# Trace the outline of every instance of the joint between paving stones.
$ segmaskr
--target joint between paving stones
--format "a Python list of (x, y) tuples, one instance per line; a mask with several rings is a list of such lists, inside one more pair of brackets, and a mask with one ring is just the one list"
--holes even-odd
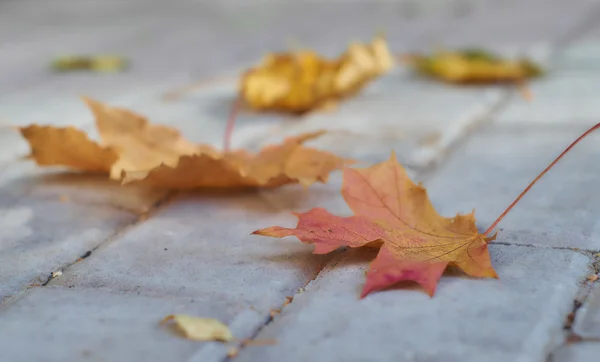
[(473, 134), (485, 127), (493, 123), (494, 117), (496, 114), (509, 104), (513, 92), (509, 90), (503, 90), (503, 93), (499, 100), (495, 102), (486, 110), (472, 121), (465, 125), (459, 136), (449, 142), (447, 146), (442, 149), (429, 163), (420, 169), (420, 178), (423, 182), (435, 175), (435, 174), (444, 163), (444, 161), (450, 158), (458, 149), (464, 145)]
[(576, 26), (569, 31), (565, 32), (565, 34), (554, 42), (555, 48), (563, 50), (567, 47), (578, 38), (584, 35), (588, 32), (593, 30), (595, 25), (597, 24), (597, 18), (600, 14), (600, 4), (596, 4), (591, 10), (592, 11), (587, 12), (587, 16), (585, 16), (578, 22), (578, 26)]
[(593, 254), (597, 252), (597, 250), (588, 249), (572, 247), (561, 246), (541, 245), (528, 244), (518, 243), (514, 243), (498, 241), (492, 241), (488, 244), (493, 245), (516, 246), (528, 247), (533, 248), (543, 248), (561, 250), (566, 250), (583, 253), (588, 256), (593, 258)]
[[(280, 315), (285, 307), (293, 303), (297, 296), (304, 293), (305, 289), (309, 287), (319, 276), (323, 270), (331, 268), (338, 264), (340, 258), (343, 257), (342, 251), (347, 249), (343, 249), (336, 253), (339, 255), (335, 255), (336, 252), (332, 253), (332, 257), (323, 267), (319, 267), (314, 273), (312, 277), (301, 287), (297, 289), (296, 293), (292, 296), (287, 296), (284, 302), (277, 308), (271, 309), (266, 319), (254, 332), (250, 337), (244, 341), (254, 341), (259, 334), (274, 321), (278, 315)], [(241, 343), (237, 349), (235, 355), (227, 356), (220, 361), (222, 362), (229, 362), (245, 349), (249, 343)]]
[[(110, 244), (114, 241), (119, 239), (122, 235), (126, 233), (132, 228), (143, 222), (171, 201), (176, 194), (175, 192), (167, 192), (164, 196), (155, 202), (153, 204), (146, 212), (141, 213), (137, 213), (138, 217), (137, 219), (117, 230), (111, 235), (99, 244), (87, 251), (75, 260), (64, 264), (56, 270), (51, 271), (47, 273), (45, 278), (38, 277), (38, 281), (34, 281), (20, 291), (5, 297), (0, 301), (0, 309), (12, 304), (18, 300), (27, 293), (30, 289), (47, 286), (51, 281), (59, 277), (72, 266), (86, 259), (96, 252), (97, 250)], [(130, 213), (137, 214), (129, 210), (124, 210)]]
[[(567, 345), (569, 345), (586, 342), (600, 342), (600, 338), (588, 337), (583, 337), (572, 330), (579, 310), (585, 304), (591, 293), (593, 286), (597, 281), (589, 282), (589, 279), (583, 281), (579, 289), (578, 294), (573, 301), (573, 307), (571, 312), (566, 316), (563, 328), (565, 334), (564, 341), (549, 352), (545, 362), (554, 362), (554, 355), (557, 350)], [(600, 253), (596, 252), (587, 252), (584, 254), (595, 253), (590, 256), (592, 261), (590, 266), (596, 276), (600, 271)]]

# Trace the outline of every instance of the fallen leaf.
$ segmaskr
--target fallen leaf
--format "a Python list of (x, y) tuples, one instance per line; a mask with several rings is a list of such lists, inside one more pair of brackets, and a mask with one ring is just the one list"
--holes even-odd
[(289, 53), (272, 53), (264, 57), (261, 64), (244, 72), (240, 82), (240, 96), (251, 109), (259, 111), (278, 111), (294, 113), (303, 113), (317, 108), (326, 109), (332, 107), (333, 102), (354, 94), (374, 79), (390, 70), (394, 65), (394, 60), (383, 37), (376, 37), (371, 44), (364, 44), (355, 42), (350, 45), (346, 52), (336, 59), (325, 59), (313, 51), (307, 50), (301, 50)]
[(474, 213), (449, 218), (440, 216), (433, 207), (423, 186), (414, 184), (393, 154), (389, 160), (365, 169), (345, 169), (342, 194), (355, 216), (341, 217), (333, 215), (321, 208), (315, 208), (305, 213), (295, 213), (299, 220), (295, 229), (276, 226), (255, 231), (254, 234), (280, 238), (294, 235), (302, 242), (314, 245), (314, 254), (327, 254), (342, 246), (380, 248), (378, 255), (371, 264), (367, 273), (367, 280), (361, 295), (363, 297), (374, 291), (383, 289), (405, 280), (414, 281), (422, 285), (429, 295), (433, 296), (440, 278), (448, 265), (455, 265), (472, 277), (497, 277), (490, 260), (487, 243), (496, 236), (488, 237), (479, 233), (475, 225)]
[(65, 56), (59, 57), (52, 61), (51, 66), (52, 70), (63, 72), (70, 71), (85, 70), (97, 72), (118, 72), (127, 68), (128, 62), (122, 57), (110, 55), (86, 56), (73, 55), (71, 56)]
[(162, 165), (148, 171), (123, 173), (123, 183), (142, 182), (146, 184), (176, 189), (190, 189), (204, 187), (222, 187), (226, 188), (259, 187), (269, 188), (281, 186), (290, 183), (298, 183), (308, 186), (318, 181), (323, 183), (327, 182), (329, 173), (350, 162), (331, 154), (302, 146), (303, 142), (319, 136), (324, 132), (317, 132), (286, 139), (282, 145), (265, 147), (258, 155), (253, 155), (243, 151), (235, 151), (216, 156), (212, 156), (205, 154), (180, 157), (177, 166)]
[(72, 127), (61, 128), (50, 126), (29, 125), (31, 126), (20, 128), (20, 133), (29, 143), (31, 150), (29, 157), (35, 160), (38, 165), (43, 166), (61, 165), (82, 171), (95, 172), (108, 172), (113, 164), (117, 161), (118, 156), (117, 152), (109, 147), (104, 147), (89, 139), (84, 132)]
[(504, 59), (494, 54), (478, 49), (467, 49), (458, 51), (439, 51), (429, 56), (419, 55), (411, 55), (405, 56), (405, 61), (414, 67), (417, 72), (451, 83), (464, 84), (482, 84), (503, 82), (516, 83), (522, 82), (530, 78), (541, 76), (543, 72), (542, 68), (530, 60), (524, 58), (520, 59)]
[(589, 276), (588, 275), (587, 280), (590, 282), (594, 282), (598, 280), (600, 278), (598, 274), (593, 274)]
[(77, 170), (110, 173), (110, 178), (125, 183), (145, 183), (153, 186), (176, 189), (216, 188), (275, 187), (290, 183), (300, 183), (307, 186), (315, 182), (327, 182), (328, 174), (350, 162), (332, 154), (303, 146), (304, 142), (318, 137), (325, 132), (321, 131), (301, 135), (287, 139), (280, 145), (266, 147), (257, 154), (251, 154), (243, 150), (227, 152), (221, 152), (211, 146), (193, 143), (183, 138), (178, 130), (162, 125), (153, 125), (144, 117), (125, 109), (110, 107), (94, 100), (83, 98), (95, 117), (96, 123), (102, 142), (91, 141), (83, 132), (72, 127), (58, 127), (31, 125), (20, 129), (22, 136), (29, 142), (31, 149), (30, 157), (42, 166), (62, 165)]
[(161, 322), (161, 324), (173, 321), (178, 329), (183, 332), (186, 338), (196, 341), (216, 341), (229, 342), (235, 339), (226, 325), (216, 319), (196, 317), (180, 314), (166, 316)]

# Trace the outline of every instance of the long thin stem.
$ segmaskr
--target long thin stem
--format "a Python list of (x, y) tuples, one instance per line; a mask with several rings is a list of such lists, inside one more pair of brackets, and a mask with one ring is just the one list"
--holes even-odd
[(224, 138), (224, 152), (228, 152), (230, 149), (230, 141), (236, 119), (241, 107), (241, 100), (239, 97), (232, 103), (231, 109), (227, 123)]
[(497, 225), (507, 214), (522, 198), (549, 170), (553, 168), (558, 161), (566, 154), (577, 144), (583, 139), (591, 133), (600, 127), (600, 123), (598, 123), (585, 132), (569, 145), (560, 155), (539, 174), (527, 187), (507, 208), (496, 220), (496, 221), (482, 234), (486, 236), (490, 234)]

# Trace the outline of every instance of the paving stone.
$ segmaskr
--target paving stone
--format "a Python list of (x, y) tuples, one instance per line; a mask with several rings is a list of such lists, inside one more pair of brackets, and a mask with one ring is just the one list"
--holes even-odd
[(558, 71), (562, 73), (575, 73), (596, 74), (600, 73), (600, 36), (596, 39), (581, 39), (567, 47), (558, 58), (555, 65)]
[(547, 362), (583, 362), (596, 361), (600, 352), (600, 343), (596, 342), (583, 342), (579, 343), (573, 344), (563, 346), (553, 353)]
[(543, 125), (564, 124), (572, 125), (576, 123), (594, 125), (600, 118), (600, 108), (593, 96), (595, 87), (600, 79), (600, 73), (567, 73), (563, 74), (559, 72), (555, 74), (550, 73), (546, 77), (533, 81), (529, 85), (534, 98), (530, 103), (518, 98), (512, 100), (507, 106), (500, 110), (495, 118), (497, 123), (508, 124), (520, 124), (527, 123)]
[(147, 212), (167, 196), (168, 190), (138, 185), (122, 185), (118, 182), (109, 180), (105, 174), (98, 174), (72, 172), (60, 167), (43, 168), (38, 166), (33, 162), (29, 160), (12, 162), (0, 167), (0, 194), (10, 194), (12, 198), (28, 197), (33, 199), (78, 204), (107, 206), (139, 214)]
[[(355, 157), (374, 142), (378, 142), (386, 149), (381, 152), (384, 158), (389, 157), (391, 149), (396, 149), (407, 163), (416, 167), (428, 166), (440, 154), (490, 113), (502, 100), (502, 90), (497, 88), (479, 89), (452, 87), (435, 82), (416, 79), (400, 70), (393, 74), (383, 77), (366, 89), (364, 93), (339, 105), (338, 109), (330, 113), (315, 113), (304, 118), (285, 120), (272, 127), (260, 143), (263, 144), (277, 142), (284, 138), (300, 133), (324, 129), (332, 132), (337, 137), (333, 140), (325, 138), (310, 143), (321, 149), (339, 153), (341, 147), (352, 146), (348, 157)], [(362, 145), (361, 138), (365, 138), (366, 142)]]
[[(485, 230), (537, 175), (578, 136), (587, 128), (573, 123), (567, 126), (544, 127), (516, 126), (490, 126), (476, 133), (445, 162), (432, 178), (425, 182), (432, 202), (441, 214), (451, 216), (459, 212), (471, 212), (475, 207), (477, 223), (481, 231)], [(519, 243), (531, 245), (578, 248), (594, 250), (600, 249), (600, 227), (597, 217), (600, 199), (594, 191), (600, 176), (594, 172), (590, 172), (600, 151), (597, 140), (599, 136), (593, 134), (580, 143), (541, 180), (530, 191), (499, 225), (498, 242)]]
[[(67, 0), (58, 0), (49, 5), (40, 0), (0, 4), (0, 49), (10, 49), (0, 81), (0, 145), (0, 221), (9, 236), (0, 241), (0, 273), (11, 281), (0, 280), (0, 298), (7, 284), (11, 293), (75, 259), (136, 219), (135, 215), (115, 208), (139, 212), (163, 197), (151, 190), (121, 188), (95, 177), (67, 175), (16, 160), (27, 149), (1, 127), (35, 122), (79, 126), (93, 135), (91, 116), (77, 97), (82, 94), (147, 115), (154, 122), (176, 126), (191, 140), (220, 146), (230, 103), (236, 90), (234, 82), (219, 83), (168, 103), (159, 97), (167, 90), (201, 79), (238, 73), (269, 51), (290, 49), (290, 40), (333, 57), (344, 49), (349, 40), (369, 40), (377, 29), (386, 30), (393, 51), (431, 51), (435, 45), (482, 45), (504, 53), (534, 54), (544, 61), (554, 60), (557, 45), (577, 33), (596, 7), (593, 1), (577, 0), (568, 6), (557, 0), (509, 1), (349, 2), (343, 6), (337, 3), (271, 1), (200, 3), (194, 0), (134, 2), (87, 0), (76, 8)], [(225, 361), (226, 345), (191, 343), (163, 333), (155, 321), (176, 310), (224, 318), (239, 339), (251, 336), (264, 324), (270, 311), (307, 283), (333, 256), (311, 256), (309, 247), (296, 241), (263, 238), (247, 235), (259, 227), (296, 222), (289, 212), (323, 206), (338, 214), (349, 212), (339, 193), (340, 173), (333, 174), (328, 185), (316, 185), (308, 190), (295, 186), (254, 193), (181, 195), (156, 215), (103, 246), (50, 283), (53, 287), (30, 290), (0, 305), (2, 350), (13, 360), (151, 360)], [(397, 360), (434, 359), (447, 350), (458, 360), (490, 355), (492, 360), (541, 361), (560, 339), (560, 325), (571, 308), (577, 280), (586, 274), (587, 258), (571, 251), (505, 246), (492, 247), (501, 281), (445, 277), (437, 297), (430, 301), (420, 290), (379, 293), (359, 302), (357, 296), (367, 259), (361, 251), (342, 254), (338, 267), (331, 266), (261, 336), (289, 320), (297, 322), (275, 347), (248, 347), (241, 359), (280, 360), (282, 355), (320, 360), (326, 350), (353, 361), (393, 353)], [(257, 148), (292, 133), (326, 127), (333, 132), (310, 144), (368, 163), (380, 162), (394, 149), (411, 174), (437, 160), (456, 141), (503, 102), (508, 90), (500, 88), (460, 89), (420, 79), (401, 71), (382, 79), (331, 114), (315, 114), (300, 120), (276, 116), (240, 115), (232, 138), (234, 147)], [(485, 228), (547, 161), (537, 147), (561, 150), (596, 113), (588, 95), (595, 93), (594, 78), (574, 77), (571, 68), (559, 64), (557, 73), (535, 90), (533, 107), (549, 107), (534, 113), (521, 99), (511, 99), (506, 126), (478, 133), (428, 185), (435, 203), (447, 215), (477, 207), (481, 225)], [(594, 175), (580, 173), (594, 158), (593, 140), (587, 140), (558, 166), (565, 169), (543, 180), (516, 210), (527, 210), (530, 216), (508, 216), (499, 242), (599, 249), (593, 195), (583, 193), (598, 184)], [(131, 70), (117, 75), (50, 74), (45, 67), (54, 51), (110, 51), (132, 59)], [(30, 249), (31, 258), (25, 260), (3, 251), (13, 243)], [(548, 124), (556, 128), (522, 130), (521, 123)], [(532, 20), (530, 8), (536, 8), (540, 16)], [(356, 322), (347, 316), (365, 314)], [(397, 340), (410, 330), (407, 342)], [(383, 311), (391, 307), (396, 319)], [(316, 306), (320, 313), (305, 312)], [(59, 202), (64, 195), (72, 202)]]
[(600, 287), (597, 283), (590, 293), (590, 294), (581, 308), (577, 311), (575, 322), (573, 326), (573, 331), (578, 335), (584, 338), (600, 339)]
[(27, 155), (29, 151), (27, 144), (22, 140), (17, 131), (8, 125), (0, 125), (0, 143), (6, 152), (2, 152), (0, 156), (0, 166), (6, 162), (12, 161), (17, 157), (21, 156), (22, 157)]
[(577, 292), (577, 283), (585, 275), (589, 258), (573, 251), (531, 248), (516, 246), (491, 246), (492, 261), (501, 279), (471, 279), (447, 275), (443, 277), (435, 296), (431, 299), (419, 288), (396, 289), (372, 294), (361, 300), (359, 295), (368, 261), (375, 253), (357, 250), (348, 251), (328, 267), (284, 308), (281, 314), (257, 335), (256, 339), (277, 338), (279, 342), (275, 346), (255, 347), (243, 349), (235, 361), (279, 361), (284, 354), (287, 361), (325, 360), (330, 361), (481, 361), (483, 355), (486, 361), (543, 361), (550, 349), (562, 340), (562, 325)]
[[(458, 44), (466, 44), (484, 46), (497, 42), (511, 42), (524, 48), (541, 41), (549, 41), (555, 43), (560, 43), (574, 36), (584, 24), (594, 16), (598, 8), (598, 2), (585, 0), (572, 2), (568, 7), (561, 0), (547, 1), (541, 0), (517, 1), (513, 0), (500, 2), (486, 1), (479, 2), (470, 7), (470, 11), (463, 16), (458, 18), (456, 23), (446, 22), (446, 32), (440, 32), (438, 36), (451, 45)], [(536, 9), (539, 16), (534, 18), (528, 16), (530, 9)]]
[(108, 290), (53, 287), (34, 288), (14, 303), (1, 307), (0, 314), (3, 322), (0, 328), (3, 360), (14, 362), (45, 361), (49, 362), (68, 361), (162, 361), (188, 361), (201, 353), (205, 361), (222, 361), (226, 356), (228, 346), (215, 343), (202, 343), (186, 340), (166, 326), (159, 325), (159, 321), (169, 314), (180, 313), (218, 319), (229, 325), (236, 337), (245, 331), (237, 326), (242, 322), (259, 318), (258, 313), (239, 303), (223, 300), (217, 304), (209, 297), (200, 295), (194, 298), (181, 298), (114, 293)]
[(255, 193), (230, 194), (202, 193), (183, 195), (153, 215), (150, 219), (134, 228), (114, 242), (98, 251), (90, 258), (71, 267), (57, 283), (79, 287), (104, 288), (122, 292), (138, 292), (155, 295), (168, 295), (184, 297), (211, 296), (212, 300), (237, 300), (260, 311), (265, 312), (282, 304), (285, 296), (294, 294), (295, 290), (310, 280), (323, 265), (327, 257), (316, 258), (310, 254), (308, 246), (291, 241), (267, 240), (249, 234), (256, 229), (295, 219), (288, 209), (280, 210)]
[(3, 189), (0, 195), (0, 223), (2, 231), (2, 237), (0, 241), (0, 300), (16, 293), (32, 283), (44, 283), (52, 273), (74, 262), (88, 251), (97, 247), (121, 229), (135, 221), (135, 215), (105, 207), (92, 207), (56, 201), (43, 201), (30, 198), (14, 198), (10, 189)]

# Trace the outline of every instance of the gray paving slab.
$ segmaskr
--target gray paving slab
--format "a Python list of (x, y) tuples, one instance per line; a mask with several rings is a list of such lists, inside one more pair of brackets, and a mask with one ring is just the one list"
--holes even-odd
[(58, 201), (77, 204), (106, 206), (136, 214), (142, 214), (148, 212), (159, 202), (165, 198), (169, 191), (163, 189), (153, 188), (141, 185), (122, 185), (118, 182), (109, 180), (107, 176), (102, 174), (91, 174), (72, 172), (59, 167), (42, 168), (37, 166), (34, 162), (24, 160), (11, 162), (0, 167), (0, 192), (14, 199), (26, 198), (42, 201)]
[(592, 290), (582, 306), (578, 311), (576, 317), (573, 327), (573, 331), (579, 336), (583, 338), (598, 339), (600, 340), (600, 287), (597, 283)]
[(596, 361), (600, 352), (600, 343), (596, 342), (582, 342), (578, 343), (564, 346), (560, 348), (552, 354), (548, 360), (548, 362), (581, 362)]
[(210, 295), (216, 299), (238, 300), (254, 307), (263, 312), (283, 303), (285, 295), (290, 295), (314, 276), (327, 258), (315, 258), (306, 253), (307, 247), (296, 243), (259, 242), (249, 234), (266, 220), (275, 222), (293, 218), (288, 212), (282, 212), (271, 206), (258, 195), (251, 193), (243, 195), (221, 195), (209, 194), (183, 195), (177, 198), (166, 208), (157, 212), (145, 223), (138, 225), (113, 243), (96, 252), (93, 258), (72, 267), (61, 278), (53, 280), (53, 284), (95, 288), (102, 287), (121, 292), (141, 292), (146, 294), (194, 297), (200, 295)]
[(597, 40), (585, 38), (579, 39), (565, 49), (557, 59), (555, 60), (554, 65), (562, 74), (579, 74), (579, 73), (595, 75), (600, 71), (600, 47)]
[(15, 302), (0, 308), (2, 348), (3, 361), (19, 362), (42, 361), (52, 362), (65, 361), (187, 361), (204, 352), (205, 361), (222, 361), (226, 356), (228, 346), (212, 343), (200, 343), (186, 340), (167, 327), (159, 325), (159, 321), (169, 314), (180, 313), (217, 318), (230, 325), (235, 335), (245, 330), (236, 326), (241, 322), (257, 319), (257, 313), (241, 303), (225, 299), (216, 304), (211, 296), (199, 295), (193, 298), (177, 298), (169, 296), (153, 296), (116, 293), (101, 289), (84, 289), (64, 287), (34, 288)]
[(325, 360), (331, 361), (481, 361), (484, 355), (486, 361), (542, 361), (550, 350), (561, 341), (563, 320), (572, 307), (572, 300), (577, 292), (577, 283), (584, 275), (589, 258), (573, 251), (528, 248), (519, 246), (493, 246), (490, 250), (493, 264), (501, 279), (477, 280), (455, 276), (443, 276), (435, 296), (431, 299), (419, 288), (406, 288), (371, 294), (361, 301), (358, 297), (363, 284), (368, 260), (374, 256), (373, 252), (348, 251), (328, 267), (295, 298), (272, 323), (262, 329), (256, 338), (277, 338), (279, 343), (273, 346), (244, 349), (235, 361), (280, 361), (283, 355), (289, 361)]
[(533, 95), (533, 100), (529, 102), (522, 101), (518, 98), (509, 103), (506, 107), (499, 111), (495, 119), (497, 123), (506, 124), (566, 125), (595, 124), (600, 118), (600, 107), (593, 96), (593, 90), (600, 79), (600, 72), (584, 72), (576, 73), (568, 72), (562, 73), (557, 68), (557, 72), (529, 83), (530, 89)]
[[(241, 305), (255, 311), (252, 318), (245, 317), (239, 320), (238, 330), (239, 338), (250, 338), (267, 319), (271, 309), (279, 308), (285, 302), (285, 297), (293, 295), (319, 272), (330, 257), (314, 257), (305, 245), (293, 242), (280, 242), (273, 240), (260, 241), (249, 234), (266, 220), (276, 223), (293, 218), (288, 209), (281, 211), (255, 193), (242, 195), (229, 195), (201, 194), (180, 196), (168, 207), (156, 213), (146, 222), (135, 227), (118, 239), (95, 252), (92, 256), (66, 270), (62, 276), (52, 280), (51, 284), (80, 289), (104, 289), (119, 293), (188, 298), (201, 298), (224, 314), (232, 314), (231, 305)], [(199, 351), (199, 360), (213, 360), (203, 358), (216, 353), (213, 347), (206, 351)], [(111, 352), (97, 350), (103, 356), (112, 356)], [(227, 351), (217, 348), (218, 352), (223, 356)]]
[[(491, 87), (485, 90), (454, 87), (417, 79), (400, 69), (392, 74), (381, 78), (356, 98), (340, 104), (334, 112), (315, 113), (301, 119), (290, 119), (274, 124), (264, 134), (266, 139), (258, 140), (260, 144), (274, 142), (298, 133), (323, 129), (331, 131), (336, 140), (325, 137), (310, 143), (322, 149), (336, 152), (350, 144), (354, 144), (354, 154), (347, 157), (363, 157), (359, 154), (369, 149), (377, 149), (383, 158), (376, 160), (372, 158), (367, 161), (378, 162), (388, 158), (392, 148), (396, 150), (407, 164), (416, 167), (429, 166), (439, 154), (446, 150), (464, 135), (470, 128), (487, 119), (494, 109), (500, 105), (506, 93), (505, 89)], [(373, 139), (381, 142), (379, 147), (368, 147)], [(361, 143), (361, 137), (365, 137), (365, 143)]]
[[(0, 3), (0, 52), (7, 50), (0, 79), (0, 206), (0, 222), (8, 232), (0, 241), (0, 275), (0, 296), (17, 293), (34, 280), (76, 260), (88, 250), (103, 244), (88, 258), (69, 267), (46, 287), (28, 290), (0, 303), (2, 349), (14, 360), (132, 360), (223, 361), (228, 347), (214, 343), (198, 344), (180, 339), (159, 329), (155, 322), (166, 314), (178, 311), (224, 319), (238, 338), (250, 337), (266, 323), (270, 309), (282, 306), (285, 296), (293, 295), (327, 265), (327, 270), (260, 334), (277, 333), (278, 346), (246, 348), (239, 358), (257, 360), (324, 356), (321, 351), (360, 360), (370, 350), (381, 360), (394, 357), (435, 360), (446, 350), (452, 358), (465, 359), (485, 353), (498, 360), (541, 361), (562, 340), (561, 323), (571, 307), (579, 279), (588, 275), (586, 255), (551, 247), (599, 249), (595, 217), (597, 200), (589, 192), (598, 182), (589, 170), (597, 148), (590, 138), (558, 165), (562, 170), (548, 175), (503, 224), (499, 242), (549, 247), (493, 246), (493, 256), (501, 281), (444, 277), (437, 298), (430, 300), (417, 290), (385, 292), (358, 302), (357, 293), (364, 281), (365, 253), (355, 252), (319, 257), (310, 254), (310, 248), (295, 241), (262, 239), (248, 235), (258, 227), (295, 222), (290, 213), (322, 205), (339, 214), (349, 212), (339, 193), (340, 173), (333, 174), (328, 185), (317, 185), (307, 190), (294, 186), (254, 193), (181, 194), (145, 221), (106, 241), (166, 195), (153, 189), (119, 187), (100, 178), (60, 173), (17, 160), (27, 149), (8, 127), (36, 122), (80, 127), (94, 135), (91, 116), (77, 97), (83, 93), (112, 105), (125, 106), (154, 120), (180, 128), (190, 140), (221, 146), (225, 120), (235, 90), (233, 82), (219, 83), (169, 103), (160, 98), (165, 91), (200, 79), (233, 75), (257, 61), (266, 52), (304, 46), (332, 56), (342, 51), (350, 40), (369, 40), (376, 30), (385, 30), (393, 51), (431, 50), (437, 45), (480, 45), (509, 54), (529, 54), (558, 70), (557, 75), (533, 84), (535, 102), (528, 104), (513, 96), (504, 115), (496, 119), (498, 126), (478, 132), (434, 176), (425, 179), (434, 203), (445, 215), (477, 208), (479, 224), (485, 228), (531, 178), (596, 116), (590, 94), (595, 94), (593, 69), (575, 72), (578, 63), (593, 64), (595, 45), (554, 63), (565, 44), (586, 34), (598, 7), (598, 1), (576, 0), (566, 7), (562, 1), (375, 1), (322, 2), (312, 1), (123, 1), (109, 0), (55, 1), (27, 0)], [(509, 91), (501, 88), (460, 89), (420, 80), (401, 70), (373, 84), (361, 96), (340, 106), (336, 112), (292, 120), (277, 116), (242, 115), (237, 122), (232, 145), (254, 149), (300, 131), (326, 127), (332, 132), (311, 144), (367, 163), (380, 162), (394, 149), (413, 177), (426, 177), (416, 171), (436, 161), (506, 102)], [(72, 51), (113, 51), (131, 58), (132, 69), (118, 75), (51, 74), (46, 64), (55, 53)], [(398, 344), (398, 336), (406, 335), (403, 323), (392, 323), (386, 308), (440, 343), (430, 345), (415, 332)], [(363, 319), (350, 319), (347, 315), (363, 313)], [(24, 260), (20, 250), (31, 250)], [(367, 346), (362, 353), (352, 346)]]
[[(520, 126), (492, 125), (473, 134), (440, 168), (425, 184), (434, 205), (442, 215), (453, 215), (457, 212), (465, 213), (476, 209), (477, 224), (483, 232), (544, 168), (588, 127), (581, 124), (550, 127), (529, 126), (525, 124)], [(597, 219), (599, 201), (592, 191), (600, 176), (591, 171), (599, 152), (596, 139), (600, 136), (592, 134), (575, 148), (527, 194), (499, 225), (498, 242), (554, 247), (580, 248), (594, 250), (600, 249), (599, 225)]]
[(0, 195), (0, 222), (3, 231), (0, 241), (0, 300), (17, 293), (31, 284), (46, 282), (51, 273), (66, 267), (107, 240), (120, 230), (136, 220), (135, 215), (105, 207), (93, 207), (55, 201), (47, 201), (25, 198), (15, 199), (5, 188)]

